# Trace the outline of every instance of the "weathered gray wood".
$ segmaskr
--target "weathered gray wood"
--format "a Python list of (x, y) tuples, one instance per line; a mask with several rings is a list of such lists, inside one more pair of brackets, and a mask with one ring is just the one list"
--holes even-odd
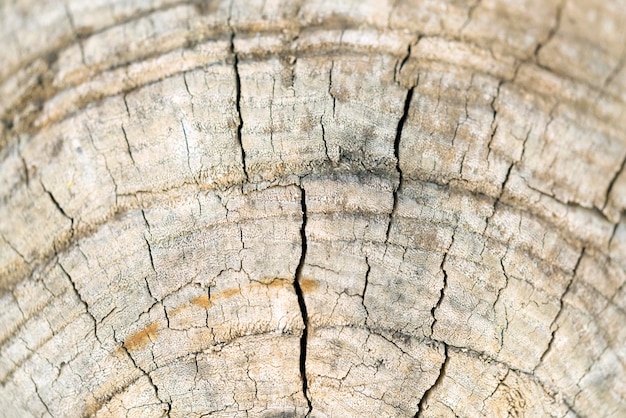
[(67, 2), (19, 0), (0, 4), (0, 274), (0, 416), (470, 416), (622, 416), (626, 414), (626, 181), (626, 31), (626, 4), (622, 1), (389, 0), (219, 1), (76, 0)]

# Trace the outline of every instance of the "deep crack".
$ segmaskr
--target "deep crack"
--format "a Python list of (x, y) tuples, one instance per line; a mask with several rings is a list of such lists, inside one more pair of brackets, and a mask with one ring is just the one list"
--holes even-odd
[(307, 249), (306, 230), (307, 219), (306, 196), (304, 187), (300, 186), (301, 196), (301, 200), (302, 222), (300, 231), (301, 239), (301, 253), (299, 262), (295, 272), (294, 289), (297, 296), (298, 302), (303, 322), (303, 329), (300, 341), (300, 371), (302, 383), (302, 391), (308, 405), (308, 410), (305, 416), (309, 416), (312, 410), (312, 404), (308, 394), (308, 383), (306, 373), (306, 360), (307, 348), (308, 326), (308, 316), (307, 309), (300, 282), (302, 278), (302, 272), (305, 262)]
[(432, 395), (432, 393), (436, 388), (440, 386), (445, 376), (449, 360), (448, 351), (448, 346), (444, 343), (444, 360), (441, 365), (439, 372), (439, 374), (437, 378), (431, 387), (427, 389), (423, 396), (420, 400), (418, 406), (418, 410), (414, 417), (417, 418), (421, 416), (424, 412), (424, 407), (427, 402)]
[(366, 314), (365, 323), (366, 328), (370, 329), (369, 328), (367, 324), (367, 320), (369, 317), (369, 313), (365, 303), (365, 297), (367, 290), (369, 282), (369, 277), (371, 270), (371, 266), (369, 262), (369, 258), (367, 257), (366, 256), (365, 260), (367, 267), (366, 273), (365, 274), (365, 278), (364, 285), (362, 293), (362, 300), (361, 302)]
[(433, 318), (433, 321), (431, 325), (431, 338), (434, 334), (434, 328), (437, 321), (435, 314), (437, 310), (440, 306), (443, 300), (448, 283), (447, 282), (447, 273), (444, 266), (449, 252), (445, 252), (441, 263), (440, 268), (443, 273), (443, 285), (441, 288), (439, 297), (437, 302), (435, 306), (431, 310), (431, 314)]
[(394, 187), (393, 194), (393, 201), (392, 210), (389, 215), (389, 220), (386, 232), (386, 242), (389, 243), (389, 236), (393, 217), (397, 211), (398, 193), (402, 185), (403, 177), (402, 171), (400, 167), (399, 148), (401, 138), (403, 129), (406, 122), (415, 87), (411, 87), (407, 92), (404, 104), (403, 113), (398, 122), (394, 144), (394, 154), (396, 161), (396, 170), (398, 174), (398, 183), (396, 187)]
[(328, 92), (331, 98), (332, 98), (333, 110), (333, 118), (335, 117), (336, 111), (336, 98), (333, 94), (332, 92), (333, 84), (332, 74), (334, 66), (334, 61), (331, 60), (331, 64), (329, 72), (329, 83)]
[[(231, 26), (232, 33), (231, 31), (229, 50), (233, 58), (233, 67), (235, 79), (235, 105), (238, 117), (237, 136), (237, 140), (241, 151), (242, 167), (246, 182), (249, 178), (246, 165), (246, 155), (242, 140), (242, 132), (243, 122), (240, 104), (241, 98), (241, 84), (240, 75), (238, 69), (238, 64), (239, 62), (238, 55), (235, 51), (234, 44), (235, 33)], [(229, 19), (229, 27), (230, 25), (230, 17)]]

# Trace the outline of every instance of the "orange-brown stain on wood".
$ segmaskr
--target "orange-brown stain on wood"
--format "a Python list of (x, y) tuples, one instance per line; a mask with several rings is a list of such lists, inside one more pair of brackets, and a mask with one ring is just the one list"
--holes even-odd
[(209, 299), (208, 295), (204, 295), (191, 299), (191, 304), (206, 309), (210, 308), (213, 304), (215, 300), (226, 299), (236, 295), (241, 292), (239, 288), (231, 288), (223, 291), (213, 296)]
[(150, 342), (155, 340), (157, 336), (158, 332), (158, 325), (155, 323), (151, 323), (144, 329), (128, 337), (124, 343), (124, 346), (129, 350), (136, 350), (140, 349), (144, 347)]
[(284, 287), (288, 285), (291, 285), (291, 279), (283, 278), (273, 278), (272, 280), (268, 282), (264, 281), (263, 284), (270, 288), (277, 288)]
[(207, 309), (211, 307), (212, 306), (212, 302), (208, 297), (208, 295), (205, 295), (191, 299), (191, 303), (194, 305)]
[[(169, 316), (175, 316), (179, 314), (185, 307), (185, 305), (182, 305), (175, 308), (170, 311), (169, 312)], [(192, 302), (193, 304), (193, 299)], [(198, 299), (197, 297), (196, 299)]]
[(240, 289), (238, 288), (231, 288), (225, 290), (221, 292), (214, 297), (217, 299), (226, 299), (234, 296), (240, 293)]
[(300, 287), (303, 292), (311, 292), (317, 289), (318, 285), (318, 283), (316, 280), (308, 278), (303, 278), (299, 280)]
[[(190, 299), (190, 303), (201, 308), (208, 309), (212, 307), (216, 300), (227, 299), (241, 293), (243, 289), (237, 288), (228, 288), (214, 295), (209, 298), (208, 295), (204, 295)], [(255, 288), (263, 287), (272, 288), (281, 288), (294, 285), (291, 278), (279, 278), (274, 277), (264, 279), (259, 282), (254, 282), (244, 288), (246, 290), (252, 290)], [(299, 281), (302, 292), (310, 292), (316, 290), (318, 287), (318, 283), (315, 279), (304, 278)], [(183, 307), (181, 306), (173, 311), (171, 315), (178, 313)]]

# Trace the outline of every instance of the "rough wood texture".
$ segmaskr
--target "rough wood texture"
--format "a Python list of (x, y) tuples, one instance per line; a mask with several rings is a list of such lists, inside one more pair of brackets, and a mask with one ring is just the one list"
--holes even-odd
[(335, 416), (513, 416), (626, 417), (626, 179), (626, 2), (620, 1), (477, 0), (302, 0), (177, 1), (173, 0), (15, 0), (0, 3), (0, 415), (7, 417), (128, 416)]

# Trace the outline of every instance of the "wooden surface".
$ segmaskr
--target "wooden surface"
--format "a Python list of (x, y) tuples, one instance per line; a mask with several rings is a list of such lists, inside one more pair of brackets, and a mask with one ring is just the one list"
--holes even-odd
[(626, 204), (626, 5), (625, 1), (385, 0), (224, 1), (110, 0), (74, 1), (0, 1), (0, 367), (0, 417), (298, 416), (325, 417), (401, 416), (487, 416), (626, 417)]

